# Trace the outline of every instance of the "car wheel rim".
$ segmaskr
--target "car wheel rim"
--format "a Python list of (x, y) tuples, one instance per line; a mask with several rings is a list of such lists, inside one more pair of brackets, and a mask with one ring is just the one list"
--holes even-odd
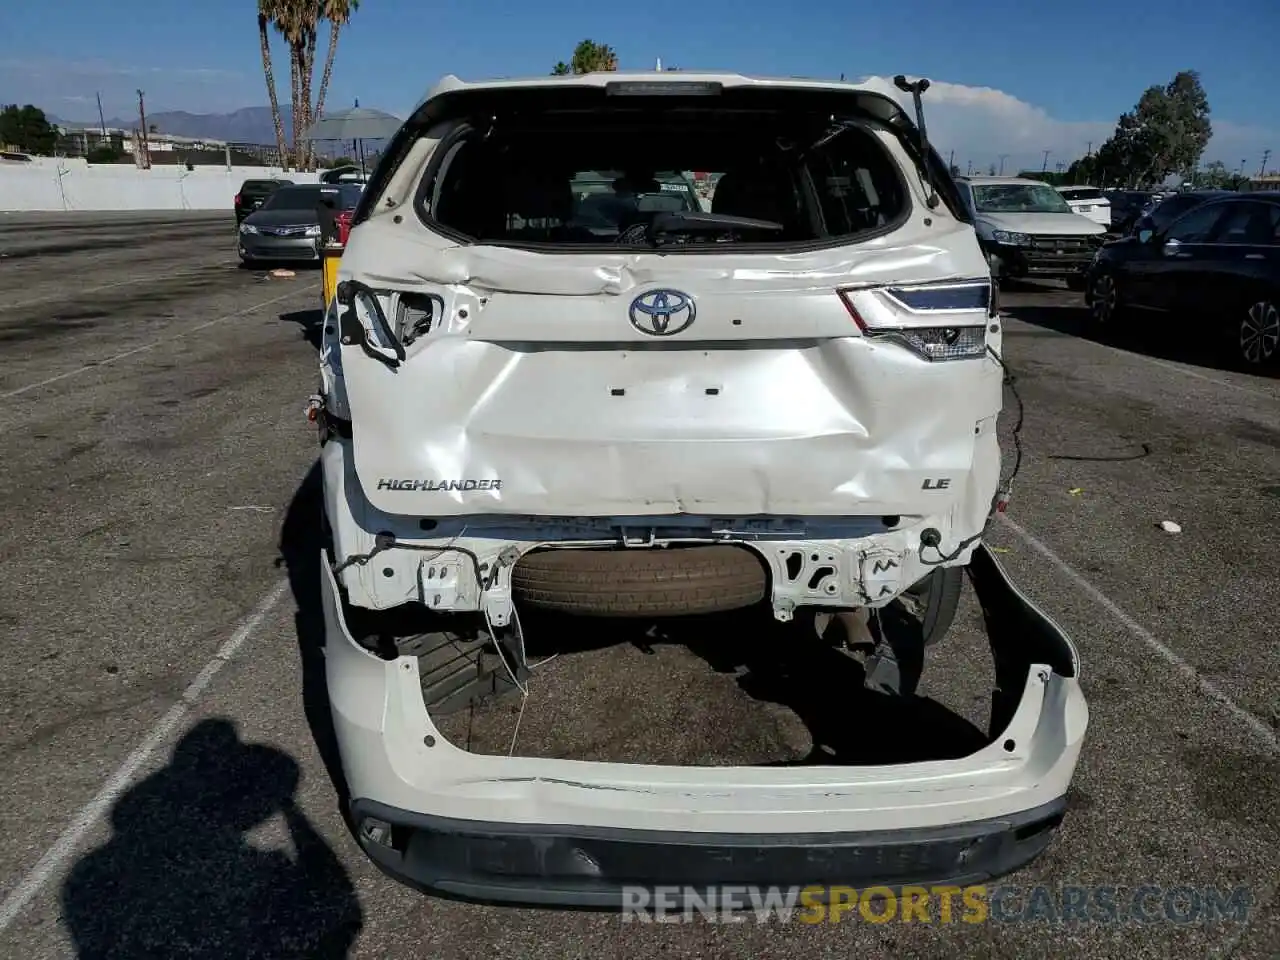
[(1280, 310), (1270, 302), (1264, 301), (1255, 304), (1250, 308), (1241, 323), (1240, 332), (1240, 349), (1245, 360), (1250, 363), (1258, 364), (1269, 361), (1275, 356), (1280, 342)]
[(1103, 275), (1096, 280), (1094, 285), (1091, 306), (1091, 313), (1096, 320), (1103, 323), (1107, 322), (1113, 314), (1116, 304), (1116, 289), (1113, 279), (1107, 275)]

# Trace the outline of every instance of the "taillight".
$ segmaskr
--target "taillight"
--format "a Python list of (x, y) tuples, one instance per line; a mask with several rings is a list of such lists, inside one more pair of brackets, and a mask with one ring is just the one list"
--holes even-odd
[(234, 206), (240, 206), (242, 202), (242, 197), (239, 193), (234, 198)]
[(986, 354), (986, 326), (993, 309), (994, 289), (990, 280), (967, 282), (886, 287), (843, 288), (836, 291), (864, 337), (898, 343), (928, 362), (979, 358)]

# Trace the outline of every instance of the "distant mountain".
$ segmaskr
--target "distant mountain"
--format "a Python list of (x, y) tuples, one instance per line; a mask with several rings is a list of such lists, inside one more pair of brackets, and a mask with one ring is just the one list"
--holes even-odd
[[(147, 115), (148, 126), (154, 125), (159, 132), (184, 137), (216, 139), (236, 143), (275, 145), (275, 131), (270, 107), (245, 107), (229, 114), (195, 114), (183, 111), (161, 112)], [(106, 121), (106, 127), (131, 130), (137, 127), (138, 117), (128, 119), (112, 118)], [(97, 129), (99, 123), (62, 121), (50, 116), (50, 121), (71, 129)], [(287, 142), (291, 134), (292, 114), (290, 107), (282, 106), (281, 113)]]

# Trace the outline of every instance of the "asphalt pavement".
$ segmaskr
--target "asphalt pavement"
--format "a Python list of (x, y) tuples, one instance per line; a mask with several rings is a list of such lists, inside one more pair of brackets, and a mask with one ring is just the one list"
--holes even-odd
[[(1025, 406), (1024, 460), (1008, 515), (992, 534), (1001, 562), (1079, 644), (1092, 719), (1065, 823), (1045, 856), (1004, 882), (1015, 887), (1154, 887), (1149, 922), (827, 923), (629, 924), (610, 914), (500, 908), (426, 898), (383, 877), (360, 853), (337, 811), (315, 634), (316, 442), (302, 408), (316, 381), (319, 271), (278, 279), (237, 267), (229, 215), (0, 217), (0, 427), (6, 440), (0, 483), (0, 839), (0, 956), (22, 960), (50, 957), (851, 957), (1280, 957), (1280, 649), (1275, 640), (1280, 572), (1273, 536), (1280, 513), (1280, 379), (1214, 367), (1195, 343), (1153, 327), (1112, 343), (1090, 340), (1077, 296), (1051, 286), (1006, 293), (1006, 355)], [(522, 752), (663, 762), (779, 762), (824, 748), (852, 763), (966, 743), (984, 721), (989, 673), (980, 620), (968, 596), (953, 632), (930, 654), (919, 715), (879, 718), (849, 706), (858, 678), (829, 663), (790, 662), (780, 683), (774, 653), (727, 629), (655, 639), (599, 628), (567, 645), (551, 634), (535, 639), (558, 658), (536, 671), (518, 736)], [(468, 717), (472, 749), (506, 751), (517, 705), (505, 700)], [(1207, 891), (1248, 888), (1249, 921), (1203, 921)], [(1165, 919), (1165, 892), (1185, 888), (1170, 902), (1184, 922)]]

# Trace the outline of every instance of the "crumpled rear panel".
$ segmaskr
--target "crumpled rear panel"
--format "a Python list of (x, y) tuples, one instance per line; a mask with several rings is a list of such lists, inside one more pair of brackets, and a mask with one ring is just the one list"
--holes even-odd
[[(417, 355), (397, 374), (361, 366), (356, 379), (380, 377), (396, 385), (395, 403), (357, 421), (354, 439), (358, 475), (370, 501), (383, 511), (431, 516), (494, 512), (584, 516), (671, 513), (848, 515), (920, 511), (924, 480), (950, 477), (956, 488), (971, 467), (975, 423), (995, 410), (999, 392), (984, 361), (968, 361), (963, 389), (955, 381), (961, 364), (924, 365), (900, 348), (851, 337), (780, 349), (763, 346), (712, 350), (638, 351), (605, 349), (537, 350), (450, 338)], [(936, 509), (939, 492), (927, 500)]]
[[(395, 227), (376, 218), (356, 229), (341, 272), (376, 289), (428, 292), (441, 297), (442, 317), (431, 333), (410, 345), (404, 364), (391, 370), (353, 345), (341, 347), (342, 383), (354, 426), (354, 460), (360, 483), (372, 504), (387, 513), (433, 517), (493, 513), (574, 516), (689, 514), (843, 516), (944, 513), (962, 494), (971, 470), (977, 424), (999, 413), (1001, 371), (991, 358), (928, 363), (898, 344), (864, 337), (835, 291), (841, 286), (946, 281), (985, 276), (987, 268), (969, 227), (959, 224), (909, 225), (892, 235), (849, 247), (784, 255), (741, 254), (703, 255), (548, 253), (454, 245), (408, 222)], [(696, 321), (673, 337), (644, 336), (627, 320), (633, 299), (659, 286), (682, 291), (697, 303)], [(905, 326), (958, 322), (904, 311)]]

